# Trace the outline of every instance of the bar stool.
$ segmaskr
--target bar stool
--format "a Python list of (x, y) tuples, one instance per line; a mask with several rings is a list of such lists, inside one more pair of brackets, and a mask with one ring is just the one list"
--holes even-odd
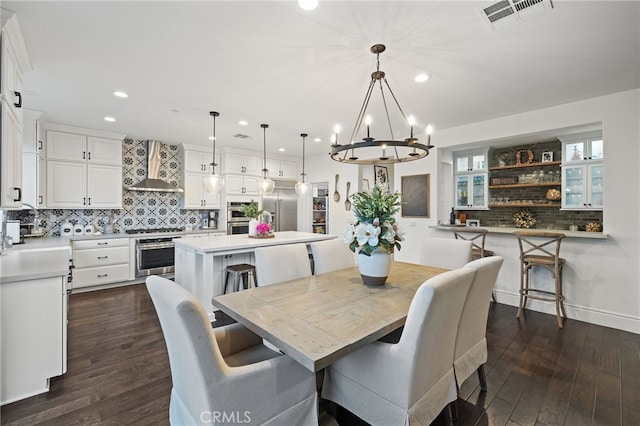
[(234, 292), (239, 291), (240, 283), (241, 278), (242, 282), (243, 289), (249, 289), (249, 275), (252, 278), (254, 286), (256, 286), (255, 267), (251, 264), (242, 264), (230, 265), (226, 267), (225, 287), (224, 291), (226, 295), (229, 284), (229, 278), (232, 278), (233, 287), (232, 290)]
[(493, 251), (485, 249), (485, 241), (488, 230), (486, 229), (474, 227), (464, 227), (460, 228), (453, 228), (451, 229), (456, 239), (468, 240), (472, 242), (472, 260), (476, 260), (480, 258), (494, 255)]
[[(566, 235), (561, 233), (522, 231), (514, 231), (518, 240), (520, 251), (520, 302), (516, 317), (519, 318), (522, 310), (526, 308), (527, 298), (555, 302), (558, 327), (563, 328), (563, 318), (566, 318), (562, 285), (562, 279), (563, 267), (567, 260), (559, 257), (561, 241)], [(545, 267), (554, 277), (555, 291), (550, 291), (530, 288), (530, 270), (535, 266)]]

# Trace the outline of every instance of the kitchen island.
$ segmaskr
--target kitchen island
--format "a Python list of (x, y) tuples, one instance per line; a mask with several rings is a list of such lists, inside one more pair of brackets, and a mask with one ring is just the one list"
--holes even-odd
[(244, 263), (254, 264), (253, 252), (257, 248), (285, 244), (308, 243), (336, 238), (337, 236), (293, 231), (275, 232), (273, 238), (250, 238), (246, 234), (234, 235), (226, 235), (199, 239), (185, 238), (174, 240), (175, 246), (175, 282), (184, 287), (195, 295), (204, 307), (211, 321), (216, 320), (211, 302), (212, 297), (224, 294), (225, 268), (229, 265)]

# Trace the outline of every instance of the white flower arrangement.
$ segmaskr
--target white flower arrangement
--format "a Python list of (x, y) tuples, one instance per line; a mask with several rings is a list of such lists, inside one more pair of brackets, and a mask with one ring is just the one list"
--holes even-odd
[(353, 209), (357, 219), (357, 223), (349, 225), (344, 233), (344, 240), (352, 251), (369, 256), (374, 250), (381, 249), (391, 252), (396, 248), (400, 251), (401, 247), (399, 242), (404, 240), (404, 234), (392, 216), (399, 211), (400, 201), (400, 192), (389, 193), (379, 186), (374, 186), (373, 190), (360, 192), (352, 195)]

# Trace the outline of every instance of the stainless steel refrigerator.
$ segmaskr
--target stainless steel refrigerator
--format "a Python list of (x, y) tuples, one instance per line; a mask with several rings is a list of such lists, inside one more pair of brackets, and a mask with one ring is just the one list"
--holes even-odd
[(282, 231), (297, 231), (297, 210), (298, 198), (295, 189), (296, 181), (275, 181), (275, 192), (267, 196), (263, 196), (262, 203), (262, 208), (272, 214), (273, 227), (275, 232)]

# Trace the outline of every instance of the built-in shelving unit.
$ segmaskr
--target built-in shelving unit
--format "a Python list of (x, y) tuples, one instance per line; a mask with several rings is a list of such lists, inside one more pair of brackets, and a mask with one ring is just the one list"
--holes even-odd
[(313, 187), (312, 210), (312, 229), (313, 233), (323, 234), (327, 234), (328, 208), (328, 185), (323, 183), (324, 184), (314, 184)]
[(534, 167), (552, 166), (561, 164), (561, 161), (552, 161), (550, 162), (540, 162), (525, 164), (520, 164), (500, 166), (494, 166), (489, 168), (489, 171), (505, 170), (510, 169), (514, 169)]
[(495, 185), (491, 185), (490, 184), (489, 189), (509, 188), (519, 188), (534, 187), (557, 186), (561, 186), (561, 182), (545, 182), (543, 183), (521, 183), (517, 184)]
[(560, 203), (493, 203), (488, 205), (491, 208), (499, 208), (520, 207), (541, 207), (556, 208), (560, 208)]

